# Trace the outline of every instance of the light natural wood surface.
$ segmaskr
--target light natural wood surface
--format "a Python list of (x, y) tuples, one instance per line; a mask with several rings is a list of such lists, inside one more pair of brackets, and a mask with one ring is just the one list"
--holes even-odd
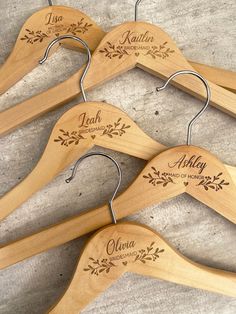
[[(106, 203), (113, 192), (117, 179), (117, 173), (109, 161), (94, 157), (85, 161), (78, 170), (76, 178), (68, 185), (64, 180), (70, 176), (73, 163), (5, 219), (0, 222), (0, 248), (4, 247), (8, 244), (53, 225), (80, 215), (86, 209), (95, 208)], [(204, 204), (185, 194), (170, 199), (141, 210), (124, 219), (147, 225), (159, 233), (183, 255), (198, 263), (236, 273), (235, 254), (236, 229), (235, 225)], [(181, 2), (143, 0), (140, 9), (139, 18), (162, 27), (175, 41), (187, 59), (235, 71), (235, 46), (233, 41), (235, 29), (235, 2), (231, 0), (213, 2), (185, 0)], [(164, 92), (156, 94), (155, 88), (164, 82), (137, 68), (87, 92), (88, 101), (105, 101), (116, 106), (128, 114), (144, 132), (167, 147), (185, 144), (187, 124), (203, 105), (202, 102), (171, 86)], [(234, 298), (165, 281), (132, 273), (126, 273), (83, 310), (82, 314), (150, 314), (154, 313), (171, 314), (236, 314), (236, 302)], [(87, 236), (83, 236), (65, 244), (44, 252), (0, 271), (0, 312), (6, 314), (45, 314), (62, 296), (72, 277)], [(46, 114), (0, 139), (0, 195), (2, 196), (25, 178), (36, 165), (46, 146), (53, 127), (64, 112), (82, 101), (81, 97), (56, 110)], [(60, 49), (44, 65), (36, 68), (0, 97), (0, 110), (6, 109), (64, 81), (82, 66), (86, 59), (85, 55), (72, 50)], [(192, 143), (211, 152), (226, 164), (236, 166), (236, 120), (214, 108), (210, 107), (193, 128)], [(0, 13), (1, 29), (0, 34), (1, 42), (0, 63), (3, 64), (13, 47), (19, 32), (25, 20), (36, 11), (47, 5), (47, 0), (27, 1), (0, 1)], [(101, 0), (98, 5), (93, 1), (53, 0), (54, 4), (61, 4), (77, 8), (93, 18), (104, 30), (109, 31), (113, 25), (118, 25), (133, 18), (133, 0), (121, 1)], [(145, 166), (146, 161), (128, 155), (94, 146), (92, 150), (107, 152), (120, 163), (123, 174), (121, 193), (128, 187)], [(63, 233), (70, 237), (70, 231), (80, 232), (83, 227), (80, 222), (74, 221), (73, 227), (68, 223), (67, 228), (60, 230), (60, 224), (54, 238), (59, 242)], [(40, 246), (53, 243), (54, 239), (46, 237), (46, 230)], [(34, 239), (28, 242), (28, 248), (34, 250)], [(107, 218), (107, 223), (111, 222), (109, 212)], [(96, 223), (96, 217), (92, 221)]]
[[(187, 193), (216, 211), (234, 223), (236, 223), (236, 187), (224, 165), (214, 156), (205, 150), (194, 146), (179, 146), (174, 148), (168, 149), (152, 159), (145, 167), (128, 189), (115, 199), (114, 203), (117, 210), (117, 217), (123, 218), (134, 213), (139, 210), (149, 207), (179, 195), (183, 193)], [(67, 242), (92, 231), (110, 222), (110, 218), (107, 214), (108, 209), (106, 205), (93, 209), (84, 214), (78, 216), (23, 239), (12, 243), (0, 249), (0, 269), (11, 265), (26, 258)], [(30, 182), (32, 185), (36, 178)], [(42, 168), (41, 171), (46, 172)], [(21, 190), (21, 194), (25, 193)]]
[(217, 293), (224, 294), (232, 297), (236, 297), (236, 273), (232, 273), (198, 264), (186, 258), (175, 249), (168, 244), (158, 233), (143, 225), (127, 223), (112, 225), (104, 228), (91, 237), (82, 252), (76, 269), (68, 288), (55, 306), (47, 313), (63, 314), (68, 312), (72, 314), (77, 314), (122, 276), (125, 272), (133, 272), (138, 274), (152, 277), (200, 289), (203, 289)]
[[(103, 37), (105, 33), (98, 27), (94, 21), (82, 12), (72, 8), (63, 6), (49, 6), (35, 13), (29, 18), (27, 20), (22, 27), (14, 47), (11, 53), (4, 64), (0, 68), (0, 94), (4, 93), (12, 86), (37, 66), (49, 43), (59, 35), (68, 34), (80, 36), (89, 46), (93, 51)], [(81, 48), (81, 45), (77, 42), (73, 42), (73, 48)], [(69, 40), (65, 40), (63, 44), (67, 45)]]
[[(96, 145), (131, 155), (143, 159), (148, 160), (167, 148), (165, 146), (155, 141), (141, 130), (135, 122), (124, 112), (114, 106), (105, 103), (87, 102), (78, 105), (67, 111), (58, 121), (53, 129), (44, 152), (34, 169), (15, 187), (4, 195), (0, 200), (0, 220), (5, 218), (35, 193), (51, 181), (63, 170)], [(236, 212), (233, 211), (233, 205), (236, 200), (232, 198), (231, 202), (227, 208), (221, 208), (225, 202), (231, 199), (229, 194), (221, 198), (221, 203), (217, 198), (216, 208), (219, 212), (230, 220), (236, 223)], [(234, 185), (236, 186), (235, 167), (229, 167), (228, 170)], [(222, 172), (220, 169), (216, 170), (211, 174), (212, 178)], [(171, 192), (167, 190), (166, 198), (171, 197)], [(195, 163), (196, 158), (189, 163)], [(196, 163), (201, 164), (202, 162), (197, 160)], [(215, 165), (213, 162), (212, 166), (214, 170)], [(207, 203), (212, 209), (211, 203)], [(191, 153), (194, 157), (196, 152)], [(236, 191), (233, 190), (232, 197)], [(173, 156), (178, 155), (173, 152)], [(210, 159), (207, 164), (211, 164)], [(164, 168), (163, 172), (167, 172)], [(147, 202), (146, 206), (150, 205)]]
[[(194, 70), (188, 62), (170, 36), (160, 28), (152, 24), (143, 22), (126, 22), (112, 29), (101, 41), (93, 54), (91, 65), (85, 79), (84, 85), (86, 89), (90, 89), (124, 73), (133, 68), (138, 67), (160, 78), (165, 79), (177, 71), (182, 70)], [(0, 113), (0, 134), (5, 134), (51, 110), (56, 108), (79, 95), (80, 91), (78, 82), (82, 72), (79, 70), (71, 77), (62, 83), (11, 108)], [(236, 115), (236, 95), (233, 93), (209, 81), (209, 85), (211, 89), (211, 104), (222, 111), (235, 117)], [(172, 82), (174, 85), (197, 98), (205, 99), (205, 89), (201, 82), (195, 77), (189, 76), (176, 77)]]
[[(38, 62), (42, 56), (49, 42), (58, 36), (66, 34), (77, 35), (87, 43), (92, 52), (94, 51), (103, 37), (105, 36), (105, 32), (88, 16), (81, 11), (70, 7), (52, 5), (38, 11), (28, 18), (25, 22), (20, 31), (14, 47), (11, 53), (0, 69), (0, 95), (5, 92), (28, 73), (38, 66)], [(226, 70), (212, 67), (212, 69), (205, 64), (195, 64), (199, 67), (195, 69), (212, 82), (235, 91), (234, 74)], [(66, 47), (72, 49), (83, 49), (79, 43), (74, 41), (66, 40), (61, 44)], [(221, 75), (220, 84), (218, 84), (218, 80), (215, 75)]]

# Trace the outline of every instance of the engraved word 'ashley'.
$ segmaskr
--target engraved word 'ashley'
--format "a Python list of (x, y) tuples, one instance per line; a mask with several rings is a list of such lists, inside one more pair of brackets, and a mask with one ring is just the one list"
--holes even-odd
[(57, 16), (52, 13), (48, 13), (45, 18), (46, 23), (44, 24), (47, 25), (55, 25), (57, 23), (62, 21), (63, 20), (63, 16)]
[(118, 240), (113, 239), (109, 240), (106, 247), (106, 251), (108, 255), (111, 255), (116, 252), (122, 251), (128, 249), (134, 248), (136, 244), (136, 242), (134, 241), (128, 241), (122, 242), (121, 238), (116, 239)]
[(172, 163), (168, 163), (168, 166), (171, 168), (177, 167), (178, 169), (183, 168), (195, 168), (200, 170), (198, 172), (200, 175), (207, 166), (207, 164), (206, 163), (201, 161), (202, 156), (198, 156), (194, 155), (189, 158), (191, 159), (187, 159), (187, 155), (185, 154), (182, 156), (176, 161)]
[(119, 42), (122, 46), (123, 44), (140, 43), (149, 43), (154, 41), (154, 37), (150, 35), (148, 31), (147, 31), (144, 33), (139, 34), (134, 32), (132, 32), (129, 30), (125, 32), (124, 32), (122, 36), (122, 38)]
[(98, 110), (95, 116), (92, 117), (88, 116), (86, 112), (85, 112), (81, 114), (80, 113), (79, 120), (79, 127), (86, 127), (86, 128), (90, 126), (91, 125), (98, 123), (100, 123), (102, 121), (101, 114), (101, 110)]

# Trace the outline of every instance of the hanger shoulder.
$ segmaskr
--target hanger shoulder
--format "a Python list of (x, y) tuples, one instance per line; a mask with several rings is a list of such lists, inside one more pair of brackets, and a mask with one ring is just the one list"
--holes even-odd
[[(49, 43), (55, 38), (60, 35), (67, 34), (79, 35), (81, 39), (85, 40), (91, 50), (94, 50), (104, 35), (104, 32), (87, 16), (78, 10), (72, 8), (61, 6), (49, 6), (33, 14), (24, 24), (20, 32), (13, 49), (7, 60), (0, 69), (0, 94), (2, 94), (28, 73), (35, 68), (42, 57)], [(81, 49), (81, 45), (77, 42), (73, 44), (74, 48)], [(66, 46), (72, 41), (66, 39), (63, 44)]]
[(189, 61), (194, 69), (197, 71), (204, 77), (215, 84), (227, 89), (235, 94), (236, 90), (236, 73), (231, 71), (220, 68), (215, 67), (202, 64), (193, 61)]
[(156, 142), (150, 137), (143, 132), (129, 116), (119, 109), (111, 105), (101, 102), (87, 102), (78, 105), (67, 111), (58, 121), (54, 127), (45, 150), (36, 166), (26, 178), (0, 199), (0, 219), (3, 219), (30, 197), (34, 193), (47, 184), (64, 169), (95, 145), (128, 153), (133, 151), (133, 153), (141, 158), (148, 158), (150, 154), (154, 154), (157, 151), (162, 151), (164, 146)]
[[(176, 174), (182, 174), (179, 170), (171, 170), (172, 176), (169, 176), (166, 170), (166, 159), (168, 162), (170, 150), (160, 153), (161, 161), (157, 160), (158, 156), (152, 159), (128, 189), (118, 196), (114, 201), (114, 208), (117, 208), (116, 215), (118, 219), (123, 218), (143, 209), (184, 192), (187, 192), (197, 198), (201, 197), (201, 201), (212, 207), (216, 207), (214, 199), (215, 197), (221, 205), (221, 195), (225, 196), (225, 188), (232, 191), (234, 188), (229, 176), (220, 163), (214, 158), (215, 167), (210, 169), (211, 178), (215, 175), (219, 177), (220, 172), (215, 174), (215, 168), (223, 173), (220, 176), (226, 183), (230, 182), (230, 185), (223, 185), (223, 189), (216, 191), (209, 187), (207, 191), (203, 186), (204, 182), (196, 188), (201, 189), (205, 192), (206, 197), (202, 197), (202, 192), (198, 195), (192, 194), (191, 185), (200, 183), (198, 174), (189, 181), (187, 181), (188, 172), (182, 171), (183, 178), (176, 178)], [(78, 237), (111, 223), (111, 219), (107, 205), (84, 212), (77, 216), (61, 222), (58, 224), (27, 237), (9, 244), (4, 247), (0, 248), (0, 269), (7, 267), (34, 255), (65, 243)], [(221, 208), (214, 208), (223, 216), (235, 223), (235, 201), (230, 209), (231, 204), (227, 199)], [(205, 159), (205, 150), (198, 151)], [(229, 198), (235, 199), (235, 195), (230, 194)], [(163, 172), (159, 166), (164, 168)], [(209, 173), (208, 169), (203, 171)], [(172, 149), (181, 149), (177, 147)], [(222, 180), (215, 180), (221, 182)]]
[[(129, 116), (119, 109), (111, 105), (103, 103), (92, 103), (90, 102), (77, 105), (68, 111), (59, 119), (54, 128), (50, 137), (46, 148), (39, 162), (31, 173), (21, 182), (0, 199), (0, 219), (3, 219), (30, 197), (37, 191), (47, 184), (71, 163), (80, 157), (89, 149), (96, 145), (121, 152), (147, 160), (166, 149), (163, 145), (155, 141), (141, 130), (132, 120)], [(160, 194), (153, 193), (151, 186), (147, 185), (145, 192), (146, 197), (140, 200), (140, 208), (144, 208), (153, 204), (175, 196), (185, 192), (185, 186), (180, 184), (171, 184), (167, 181), (157, 180), (160, 187), (162, 183), (165, 188)], [(231, 202), (225, 194), (227, 209), (225, 209), (225, 204), (221, 209), (219, 201), (213, 207), (219, 211), (222, 215), (235, 222), (235, 215), (234, 211), (230, 214), (233, 207), (234, 196)], [(137, 179), (137, 186), (132, 185), (134, 200), (137, 195), (142, 195), (143, 191), (143, 184)], [(226, 180), (234, 180), (231, 185), (235, 187), (235, 175)], [(234, 174), (235, 168), (229, 166), (228, 170)], [(228, 173), (228, 171), (224, 169), (224, 172)], [(142, 175), (140, 180), (143, 181)], [(166, 172), (165, 168), (162, 172)], [(158, 166), (160, 161), (157, 161)]]
[(145, 226), (132, 223), (122, 223), (115, 225), (111, 225), (97, 232), (89, 241), (82, 252), (78, 265), (71, 282), (65, 293), (57, 304), (49, 313), (64, 313), (69, 311), (71, 314), (79, 312), (112, 284), (120, 278), (122, 274), (129, 271), (189, 286), (236, 297), (236, 274), (204, 266), (193, 262), (183, 256), (169, 245), (159, 234)]

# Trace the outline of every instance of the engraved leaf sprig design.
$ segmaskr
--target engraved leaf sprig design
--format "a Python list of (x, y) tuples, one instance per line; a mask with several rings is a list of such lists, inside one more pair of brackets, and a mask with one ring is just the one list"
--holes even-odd
[(126, 130), (132, 126), (129, 125), (121, 124), (121, 118), (119, 118), (113, 125), (109, 124), (103, 132), (101, 136), (103, 136), (105, 135), (111, 138), (113, 138), (113, 136), (121, 136), (126, 133)]
[(102, 49), (98, 51), (106, 55), (104, 56), (107, 57), (110, 59), (117, 57), (120, 59), (125, 55), (129, 55), (129, 54), (126, 50), (121, 47), (123, 46), (117, 46), (117, 47), (109, 42), (107, 42), (107, 47), (105, 47)]
[(143, 178), (148, 179), (150, 184), (152, 184), (154, 186), (161, 184), (165, 187), (170, 183), (175, 184), (175, 183), (171, 177), (166, 173), (165, 172), (161, 173), (155, 167), (151, 167), (153, 171), (153, 174), (149, 173), (147, 175), (143, 175)]
[(168, 58), (170, 54), (174, 53), (174, 50), (170, 50), (172, 49), (166, 47), (167, 43), (168, 42), (165, 42), (161, 45), (157, 46), (153, 46), (147, 51), (146, 55), (150, 55), (153, 59), (157, 59), (155, 58), (159, 57), (163, 59)]
[(86, 22), (84, 22), (84, 18), (80, 18), (82, 19), (76, 23), (78, 24), (72, 23), (67, 30), (67, 33), (72, 33), (70, 34), (76, 35), (78, 33), (83, 33), (83, 34), (87, 32), (92, 25), (93, 24), (90, 24)]
[(94, 258), (90, 257), (89, 260), (90, 260), (90, 264), (88, 264), (87, 268), (84, 269), (84, 271), (89, 271), (92, 275), (96, 275), (97, 276), (101, 273), (105, 271), (107, 273), (109, 273), (111, 268), (116, 267), (116, 265), (112, 262), (107, 259), (102, 259), (101, 261), (97, 259), (96, 261)]
[(229, 182), (227, 182), (223, 179), (220, 177), (224, 174), (221, 172), (216, 176), (211, 177), (209, 176), (205, 176), (205, 178), (199, 182), (198, 186), (203, 186), (206, 191), (208, 191), (210, 189), (217, 191), (222, 190), (223, 188), (223, 186), (225, 186), (229, 185)]
[(34, 31), (27, 29), (26, 30), (27, 34), (25, 34), (25, 36), (19, 39), (24, 40), (28, 43), (32, 44), (36, 42), (40, 42), (41, 43), (45, 38), (50, 37), (47, 34), (39, 30), (40, 31)]
[(152, 242), (149, 247), (146, 248), (146, 250), (142, 249), (138, 251), (138, 254), (137, 254), (134, 262), (139, 261), (143, 262), (141, 263), (146, 263), (148, 261), (155, 261), (160, 257), (159, 254), (164, 252), (164, 249), (160, 249), (158, 248), (154, 249), (154, 246), (155, 242)]
[(78, 131), (74, 131), (70, 132), (69, 131), (65, 131), (62, 129), (58, 130), (63, 134), (61, 135), (59, 135), (58, 138), (54, 139), (54, 142), (61, 142), (59, 143), (63, 146), (67, 146), (67, 147), (72, 144), (78, 145), (80, 141), (81, 140), (85, 139)]

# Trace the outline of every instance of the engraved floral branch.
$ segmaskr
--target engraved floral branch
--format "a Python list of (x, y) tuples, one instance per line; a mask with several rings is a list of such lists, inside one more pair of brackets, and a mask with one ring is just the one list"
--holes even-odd
[(50, 37), (47, 34), (41, 31), (40, 30), (35, 32), (36, 31), (32, 31), (28, 29), (26, 29), (27, 34), (25, 34), (25, 36), (21, 38), (21, 40), (25, 40), (28, 43), (32, 44), (36, 42), (40, 42), (41, 43), (44, 39), (45, 38)]
[(84, 271), (88, 271), (92, 274), (97, 276), (101, 273), (105, 271), (107, 272), (105, 273), (109, 273), (109, 272), (112, 267), (116, 267), (116, 265), (110, 261), (106, 260), (108, 259), (102, 259), (100, 262), (98, 259), (96, 260), (90, 257), (89, 259), (91, 262), (92, 263), (88, 264), (87, 268), (84, 269)]
[(164, 42), (162, 45), (156, 46), (152, 46), (150, 50), (147, 51), (146, 55), (150, 55), (153, 59), (156, 59), (156, 57), (159, 57), (163, 59), (168, 58), (170, 54), (174, 53), (174, 50), (170, 50), (172, 49), (166, 47), (167, 43), (168, 42)]
[(207, 176), (202, 180), (199, 182), (198, 186), (203, 186), (206, 191), (210, 189), (209, 188), (214, 190), (217, 191), (222, 190), (224, 185), (229, 185), (229, 182), (227, 182), (223, 179), (221, 177), (223, 173), (222, 172), (217, 175), (218, 176), (212, 176), (214, 177)]
[(162, 249), (156, 248), (155, 251), (153, 245), (154, 247), (155, 242), (152, 242), (150, 246), (146, 248), (146, 250), (143, 249), (139, 250), (139, 253), (136, 257), (134, 262), (139, 261), (143, 262), (141, 263), (146, 263), (148, 261), (156, 261), (156, 259), (160, 257), (159, 254), (164, 252), (164, 249)]
[(165, 187), (170, 183), (175, 184), (171, 177), (166, 173), (165, 172), (161, 173), (159, 172), (161, 171), (157, 171), (155, 167), (151, 167), (153, 171), (153, 174), (149, 173), (147, 174), (149, 175), (143, 175), (143, 178), (148, 179), (150, 184), (151, 183), (154, 186), (161, 184)]
[(72, 144), (78, 145), (80, 141), (80, 140), (85, 139), (78, 131), (74, 131), (70, 133), (70, 132), (60, 129), (60, 132), (63, 134), (57, 137), (59, 138), (54, 139), (54, 142), (59, 142), (64, 146), (70, 146), (68, 145)]
[(72, 33), (70, 34), (76, 35), (78, 33), (83, 33), (83, 34), (87, 32), (89, 28), (90, 27), (93, 25), (86, 22), (84, 22), (84, 18), (81, 18), (81, 20), (77, 22), (77, 24), (74, 23), (70, 25), (71, 26), (67, 29), (67, 33)]
[(99, 52), (104, 53), (106, 57), (110, 58), (111, 59), (115, 57), (118, 57), (120, 59), (125, 55), (129, 55), (127, 51), (126, 50), (121, 47), (123, 46), (117, 46), (117, 47), (109, 42), (107, 42), (107, 46), (109, 47), (104, 47), (104, 49), (99, 50)]
[(126, 133), (126, 129), (130, 128), (131, 127), (130, 125), (126, 125), (123, 123), (121, 127), (121, 118), (119, 118), (113, 125), (109, 124), (103, 132), (101, 136), (107, 135), (107, 136), (111, 138), (115, 135), (117, 136), (121, 136)]

